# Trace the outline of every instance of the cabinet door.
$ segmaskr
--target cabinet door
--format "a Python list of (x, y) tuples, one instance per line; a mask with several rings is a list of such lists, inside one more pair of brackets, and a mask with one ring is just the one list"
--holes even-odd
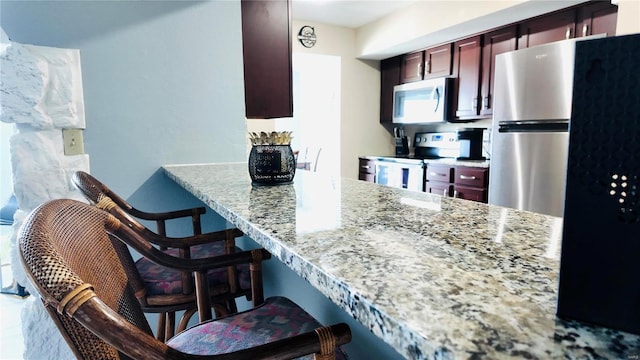
[(488, 196), (488, 192), (486, 188), (476, 188), (454, 185), (454, 194), (453, 196), (457, 198), (462, 199), (480, 202), (487, 203)]
[(423, 79), (424, 60), (424, 51), (420, 51), (413, 53), (407, 54), (402, 56), (401, 71), (401, 83), (405, 83), (410, 82), (419, 81)]
[(452, 43), (428, 49), (424, 53), (425, 60), (424, 71), (424, 79), (437, 77), (450, 76), (452, 71)]
[(396, 57), (382, 60), (380, 65), (381, 71), (381, 86), (380, 109), (380, 123), (391, 123), (393, 114), (393, 86), (400, 84), (400, 72), (401, 56)]
[(576, 9), (571, 9), (539, 17), (523, 23), (520, 26), (520, 36), (517, 45), (518, 49), (526, 48), (551, 42), (573, 38), (575, 37)]
[(492, 115), (493, 90), (494, 86), (495, 59), (496, 55), (509, 51), (516, 50), (516, 26), (510, 26), (505, 28), (501, 29), (485, 34), (482, 50), (482, 76), (481, 91), (482, 99), (480, 115), (488, 116)]
[(476, 36), (471, 38), (455, 42), (454, 45), (454, 74), (457, 78), (457, 90), (456, 117), (463, 119), (479, 115), (480, 80), (481, 70), (481, 36)]
[(246, 118), (266, 118), (289, 117), (293, 116), (291, 41), (290, 20), (290, 0), (284, 1), (261, 1), (241, 0), (241, 6), (245, 95)]
[(425, 185), (425, 191), (429, 193), (435, 194), (447, 197), (451, 197), (453, 188), (452, 184), (443, 182), (432, 181), (428, 181)]
[(616, 31), (617, 21), (617, 6), (613, 5), (607, 1), (600, 1), (591, 3), (578, 9), (578, 20), (576, 29), (577, 37), (581, 37), (598, 34), (605, 34), (608, 36), (614, 36)]

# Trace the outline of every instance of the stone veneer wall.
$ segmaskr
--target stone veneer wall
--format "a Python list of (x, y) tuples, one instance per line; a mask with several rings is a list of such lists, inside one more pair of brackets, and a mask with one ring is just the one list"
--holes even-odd
[(25, 359), (74, 359), (73, 355), (47, 313), (33, 288), (28, 282), (20, 261), (16, 241), (16, 234), (28, 213), (43, 202), (57, 198), (85, 199), (73, 186), (70, 177), (77, 170), (89, 171), (89, 156), (83, 155), (65, 156), (63, 145), (62, 129), (73, 128), (85, 129), (85, 123), (79, 50), (54, 48), (20, 44), (10, 41), (5, 33), (0, 28), (0, 121), (15, 124), (17, 132), (9, 138), (13, 178), (13, 191), (16, 196), (19, 209), (14, 216), (13, 233), (11, 240), (11, 253), (12, 269), (15, 279), (32, 294), (23, 305), (21, 314)]

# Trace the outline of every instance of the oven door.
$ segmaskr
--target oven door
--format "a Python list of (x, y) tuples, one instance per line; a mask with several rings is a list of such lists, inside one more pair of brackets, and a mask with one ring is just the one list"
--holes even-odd
[(391, 161), (376, 161), (376, 173), (375, 182), (379, 184), (398, 188), (402, 188), (417, 191), (424, 191), (424, 170), (422, 164), (411, 164), (399, 163)]

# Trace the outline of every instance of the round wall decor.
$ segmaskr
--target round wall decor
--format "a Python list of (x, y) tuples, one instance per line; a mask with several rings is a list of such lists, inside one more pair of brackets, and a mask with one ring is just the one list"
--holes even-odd
[(316, 36), (314, 27), (313, 27), (306, 25), (299, 29), (298, 38), (299, 41), (304, 47), (309, 48), (313, 47), (316, 43), (317, 38)]

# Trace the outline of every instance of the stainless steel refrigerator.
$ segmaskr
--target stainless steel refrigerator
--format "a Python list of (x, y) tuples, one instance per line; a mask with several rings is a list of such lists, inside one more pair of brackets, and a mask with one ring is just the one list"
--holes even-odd
[(488, 203), (497, 205), (562, 217), (564, 200), (569, 136), (568, 130), (571, 111), (575, 41), (599, 37), (594, 36), (585, 38), (565, 40), (496, 55), (491, 155)]

